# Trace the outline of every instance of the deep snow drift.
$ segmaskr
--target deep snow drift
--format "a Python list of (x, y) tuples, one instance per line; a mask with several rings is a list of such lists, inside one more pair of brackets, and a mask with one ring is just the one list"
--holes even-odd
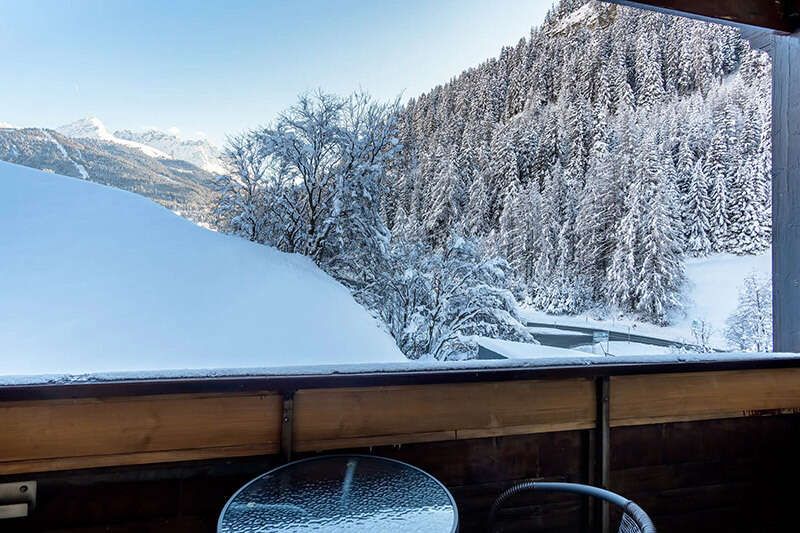
[(43, 374), (215, 368), (236, 368), (328, 364), (400, 362), (406, 360), (393, 341), (343, 287), (302, 256), (288, 254), (200, 228), (144, 198), (131, 193), (3, 162), (0, 172), (0, 374)]

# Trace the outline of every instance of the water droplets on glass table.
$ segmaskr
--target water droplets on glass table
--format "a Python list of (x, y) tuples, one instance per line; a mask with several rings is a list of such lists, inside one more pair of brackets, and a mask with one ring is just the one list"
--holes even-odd
[(228, 502), (219, 520), (218, 531), (222, 533), (286, 533), (346, 531), (356, 533), (412, 532), (449, 533), (456, 530), (457, 511), (451, 496), (441, 483), (421, 470), (401, 462), (370, 456), (322, 456), (291, 463), (262, 475), (246, 485)]

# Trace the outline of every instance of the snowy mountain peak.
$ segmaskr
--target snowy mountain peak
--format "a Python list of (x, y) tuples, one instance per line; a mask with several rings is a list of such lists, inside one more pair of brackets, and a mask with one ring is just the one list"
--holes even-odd
[(224, 174), (225, 172), (220, 160), (220, 150), (204, 138), (183, 138), (177, 129), (173, 128), (167, 131), (151, 128), (142, 131), (124, 130), (119, 130), (113, 133), (118, 138), (151, 146), (167, 154), (172, 158), (187, 161), (209, 172), (216, 174)]
[(56, 129), (57, 132), (68, 137), (97, 139), (113, 141), (113, 136), (108, 130), (100, 119), (96, 117), (86, 117), (57, 128)]
[(148, 156), (161, 159), (166, 159), (170, 158), (166, 153), (154, 147), (142, 143), (120, 138), (110, 132), (99, 118), (95, 117), (87, 117), (57, 128), (57, 132), (67, 137), (78, 139), (93, 139), (118, 144), (139, 150)]
[(127, 129), (111, 132), (98, 117), (87, 117), (55, 129), (57, 132), (65, 136), (77, 139), (92, 139), (114, 143), (138, 149), (149, 156), (161, 159), (170, 159), (186, 161), (213, 174), (224, 174), (225, 170), (220, 160), (220, 150), (204, 138), (183, 138), (175, 128), (165, 131), (153, 128), (140, 131)]

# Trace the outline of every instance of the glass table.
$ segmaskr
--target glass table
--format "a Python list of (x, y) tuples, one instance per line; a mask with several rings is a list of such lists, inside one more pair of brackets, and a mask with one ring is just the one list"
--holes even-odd
[(452, 533), (457, 531), (458, 519), (457, 508), (451, 494), (440, 482), (420, 469), (399, 461), (373, 456), (347, 455), (329, 455), (300, 460), (274, 469), (252, 480), (236, 492), (224, 506), (218, 522), (218, 533), (319, 532), (387, 533), (400, 532)]

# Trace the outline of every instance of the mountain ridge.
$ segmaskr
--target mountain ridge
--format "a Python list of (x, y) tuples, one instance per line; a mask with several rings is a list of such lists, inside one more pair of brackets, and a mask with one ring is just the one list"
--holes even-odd
[(55, 130), (38, 128), (0, 128), (0, 160), (54, 173), (112, 186), (142, 195), (195, 222), (204, 223), (209, 220), (208, 205), (214, 193), (215, 181), (214, 175), (186, 161), (148, 155), (137, 147), (104, 139), (87, 137), (75, 138), (66, 136)]
[(90, 138), (118, 144), (137, 149), (152, 157), (163, 159), (184, 160), (208, 172), (215, 174), (224, 174), (225, 170), (220, 160), (220, 150), (206, 139), (193, 139), (181, 138), (177, 134), (153, 128), (144, 129), (140, 131), (129, 129), (110, 131), (99, 118), (91, 116), (54, 128), (61, 134), (75, 139)]

